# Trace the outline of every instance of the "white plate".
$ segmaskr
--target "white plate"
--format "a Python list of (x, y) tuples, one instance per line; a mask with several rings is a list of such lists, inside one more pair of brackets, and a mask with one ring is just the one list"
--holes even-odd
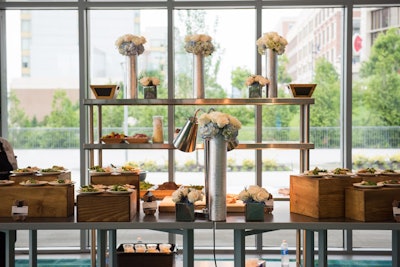
[(21, 182), (20, 185), (27, 186), (41, 186), (49, 183), (46, 181), (37, 181), (37, 183), (29, 183)]
[(364, 185), (360, 183), (354, 183), (353, 186), (360, 188), (372, 189), (384, 187), (383, 186), (382, 184), (372, 185)]
[(49, 172), (41, 172), (40, 170), (39, 174), (44, 176), (53, 175), (58, 175), (62, 173), (61, 171)]
[(14, 181), (6, 180), (0, 180), (0, 186), (4, 186), (14, 184)]
[(73, 184), (73, 182), (61, 183), (56, 182), (52, 181), (54, 182), (48, 182), (49, 185), (58, 186), (68, 186)]
[(36, 171), (34, 172), (25, 172), (11, 171), (10, 173), (16, 176), (24, 176), (31, 175), (37, 173)]
[(394, 184), (387, 183), (383, 182), (379, 182), (378, 185), (382, 185), (388, 187), (400, 187), (400, 183)]
[(112, 189), (108, 189), (107, 191), (108, 193), (117, 194), (129, 194), (133, 192), (135, 190), (131, 189), (127, 189), (127, 191), (113, 191)]

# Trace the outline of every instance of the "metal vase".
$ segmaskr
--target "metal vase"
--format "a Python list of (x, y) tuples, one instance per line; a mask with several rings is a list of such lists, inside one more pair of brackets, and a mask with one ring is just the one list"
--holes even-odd
[(138, 98), (137, 79), (137, 55), (134, 55), (130, 56), (126, 56), (126, 90), (128, 98), (136, 99)]
[(208, 173), (207, 177), (208, 191), (208, 198), (209, 220), (214, 221), (225, 221), (227, 212), (226, 207), (226, 181), (227, 159), (227, 142), (225, 141), (223, 136), (218, 134), (218, 135), (214, 137), (208, 141), (210, 143), (206, 147), (209, 149), (204, 153), (208, 153)]
[(193, 90), (194, 98), (202, 99), (205, 97), (204, 88), (204, 56), (201, 54), (194, 54), (194, 59), (193, 57), (194, 62), (193, 73)]
[(274, 50), (270, 49), (266, 49), (266, 76), (269, 80), (270, 82), (268, 86), (267, 93), (267, 97), (270, 98), (276, 98), (277, 96), (277, 77), (278, 71), (277, 54)]
[(182, 129), (177, 136), (173, 141), (174, 147), (184, 152), (193, 152), (196, 148), (197, 131), (198, 127), (197, 120), (196, 122), (196, 117), (190, 117)]

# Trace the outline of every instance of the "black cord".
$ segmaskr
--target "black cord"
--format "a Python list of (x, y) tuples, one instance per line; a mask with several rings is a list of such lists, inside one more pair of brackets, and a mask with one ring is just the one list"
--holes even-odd
[(214, 262), (214, 266), (217, 267), (216, 252), (216, 236), (215, 231), (216, 227), (216, 223), (214, 221), (213, 234), (213, 254)]

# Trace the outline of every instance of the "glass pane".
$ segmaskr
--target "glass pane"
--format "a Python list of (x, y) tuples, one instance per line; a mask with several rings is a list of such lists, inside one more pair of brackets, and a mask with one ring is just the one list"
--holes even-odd
[[(62, 166), (71, 171), (71, 178), (75, 181), (79, 180), (79, 170), (80, 166), (79, 153), (79, 108), (78, 37), (77, 11), (65, 10), (6, 10), (7, 32), (7, 89), (9, 97), (9, 131), (8, 136), (16, 154), (19, 168), (36, 167), (45, 169), (55, 166)], [(59, 231), (55, 234), (44, 230), (38, 236), (39, 246), (53, 247), (61, 245), (59, 236), (68, 235), (69, 239), (62, 242), (62, 247), (79, 247), (79, 231)], [(17, 237), (17, 247), (27, 247), (27, 237), (22, 234)], [(53, 239), (50, 235), (58, 238)]]
[[(174, 24), (176, 28), (175, 33), (175, 94), (176, 98), (191, 98), (196, 97), (194, 93), (196, 87), (194, 85), (198, 75), (194, 76), (195, 56), (191, 53), (185, 51), (185, 37), (200, 34), (205, 34), (211, 37), (215, 51), (209, 56), (204, 57), (204, 85), (206, 98), (222, 98), (226, 97), (233, 98), (241, 97), (246, 94), (244, 82), (248, 74), (254, 72), (255, 60), (254, 56), (255, 52), (254, 46), (255, 34), (255, 20), (237, 20), (236, 17), (253, 18), (255, 14), (255, 10), (243, 10), (239, 9), (231, 10), (205, 10), (175, 10)], [(235, 34), (231, 34), (231, 29), (235, 29)], [(239, 35), (241, 41), (237, 40)]]

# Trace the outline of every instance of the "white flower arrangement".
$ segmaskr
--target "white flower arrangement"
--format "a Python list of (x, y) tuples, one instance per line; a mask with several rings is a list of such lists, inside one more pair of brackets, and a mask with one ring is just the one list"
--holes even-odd
[(252, 75), (248, 77), (245, 82), (246, 85), (249, 86), (255, 83), (257, 83), (263, 87), (264, 86), (268, 84), (269, 84), (270, 81), (266, 78), (260, 75)]
[(187, 35), (185, 38), (185, 50), (190, 53), (192, 53), (196, 55), (200, 54), (206, 56), (208, 56), (212, 54), (215, 50), (214, 46), (211, 41), (212, 39), (211, 37), (205, 34), (196, 34), (194, 35)]
[(148, 76), (144, 77), (140, 79), (140, 83), (144, 86), (156, 86), (160, 84), (160, 80), (156, 77), (146, 77)]
[(199, 118), (198, 121), (200, 128), (200, 132), (203, 139), (210, 139), (218, 135), (222, 135), (226, 141), (230, 142), (234, 141), (238, 143), (237, 138), (238, 134), (238, 130), (241, 129), (241, 122), (236, 118), (228, 114), (223, 113), (214, 111), (202, 114)]
[(258, 51), (261, 55), (265, 54), (265, 50), (267, 49), (271, 49), (273, 50), (279, 55), (283, 54), (285, 52), (285, 48), (288, 43), (286, 39), (278, 34), (277, 32), (270, 32), (266, 33), (256, 41), (256, 43), (258, 47)]
[(271, 199), (272, 195), (265, 189), (257, 185), (252, 185), (240, 192), (238, 196), (238, 199), (244, 201), (242, 202), (247, 203), (256, 202), (265, 204), (267, 200)]
[(203, 192), (200, 190), (190, 187), (186, 187), (182, 186), (172, 193), (172, 201), (175, 203), (187, 203), (191, 204), (195, 203), (195, 202), (203, 199)]
[(130, 34), (125, 34), (117, 39), (115, 43), (117, 49), (118, 49), (119, 53), (126, 56), (139, 55), (143, 53), (144, 52), (144, 48), (143, 44), (145, 44), (147, 40), (143, 37)]

